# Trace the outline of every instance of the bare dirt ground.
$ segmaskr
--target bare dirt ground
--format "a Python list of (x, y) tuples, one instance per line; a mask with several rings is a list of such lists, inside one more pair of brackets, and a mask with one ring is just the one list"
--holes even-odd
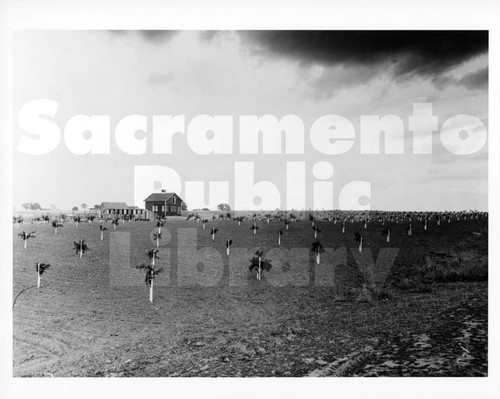
[[(380, 236), (381, 226), (370, 226), (366, 234), (368, 246), (375, 252), (384, 246), (398, 246), (400, 250), (384, 289), (385, 295), (377, 300), (361, 301), (360, 296), (363, 279), (352, 256), (336, 274), (344, 283), (341, 290), (337, 287), (293, 286), (281, 287), (271, 286), (265, 279), (258, 281), (247, 271), (247, 286), (231, 287), (224, 278), (214, 287), (176, 287), (176, 227), (196, 227), (199, 233), (198, 247), (213, 245), (224, 255), (223, 234), (213, 244), (208, 232), (195, 222), (173, 221), (168, 226), (172, 234), (168, 246), (172, 251), (169, 275), (172, 286), (157, 286), (153, 305), (148, 300), (148, 291), (139, 272), (137, 285), (121, 287), (110, 284), (109, 253), (109, 234), (114, 232), (110, 224), (104, 242), (99, 239), (99, 223), (79, 224), (67, 223), (56, 237), (51, 225), (26, 225), (14, 230), (14, 295), (20, 293), (13, 309), (13, 376), (84, 376), (95, 377), (130, 376), (140, 377), (199, 376), (487, 376), (488, 320), (487, 278), (429, 281), (423, 270), (423, 255), (441, 251), (461, 254), (461, 261), (487, 265), (487, 238), (471, 234), (487, 226), (485, 219), (443, 225), (428, 232), (416, 231), (413, 237), (405, 237), (403, 225), (394, 227), (394, 242), (386, 245)], [(250, 248), (260, 244), (265, 252), (274, 246), (276, 229), (285, 227), (279, 222), (261, 223), (258, 237), (252, 237), (248, 222), (240, 227), (233, 221), (212, 222), (239, 243), (245, 242)], [(153, 246), (149, 236), (154, 227), (153, 222), (122, 223), (116, 230), (131, 232), (132, 238), (131, 266), (145, 260), (144, 251)], [(313, 241), (310, 223), (296, 222), (283, 237), (285, 246), (303, 240), (307, 247)], [(324, 223), (321, 228), (323, 242), (328, 238), (340, 245), (353, 246), (351, 230), (348, 237), (340, 236), (338, 224)], [(51, 267), (43, 276), (41, 289), (36, 289), (35, 261), (50, 263)], [(90, 249), (81, 259), (73, 253), (72, 242), (84, 238)], [(21, 230), (36, 231), (36, 238), (28, 241), (26, 251), (17, 235)], [(314, 269), (313, 253), (307, 267)], [(160, 264), (164, 260), (160, 246)]]

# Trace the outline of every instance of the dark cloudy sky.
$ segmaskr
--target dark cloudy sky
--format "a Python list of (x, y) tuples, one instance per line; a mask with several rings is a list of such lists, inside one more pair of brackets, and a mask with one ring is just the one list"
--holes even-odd
[(414, 75), (429, 76), (440, 74), (470, 59), (487, 52), (488, 48), (488, 31), (421, 31), (261, 31), (240, 32), (240, 35), (253, 45), (256, 52), (266, 53), (293, 59), (297, 59), (307, 64), (336, 65), (368, 65), (374, 67), (381, 65), (395, 63), (395, 76), (406, 77)]
[[(120, 119), (128, 114), (157, 115), (186, 115), (186, 121), (200, 114), (234, 115), (236, 136), (239, 115), (297, 115), (304, 121), (306, 144), (304, 156), (272, 156), (242, 157), (236, 143), (234, 156), (204, 157), (192, 153), (182, 138), (174, 142), (174, 154), (170, 156), (152, 155), (151, 146), (145, 156), (129, 156), (111, 145), (111, 155), (73, 155), (63, 144), (51, 154), (37, 157), (14, 153), (14, 206), (30, 200), (45, 206), (54, 203), (62, 207), (116, 200), (133, 203), (133, 166), (141, 163), (174, 167), (184, 180), (228, 180), (233, 188), (233, 164), (238, 161), (255, 161), (256, 180), (270, 180), (284, 193), (285, 161), (306, 161), (307, 207), (312, 206), (312, 166), (320, 160), (333, 164), (335, 199), (343, 185), (355, 180), (369, 181), (372, 186), (371, 209), (487, 209), (487, 146), (472, 156), (458, 156), (446, 151), (435, 133), (432, 155), (413, 155), (407, 121), (414, 103), (431, 103), (440, 125), (451, 116), (462, 114), (476, 116), (488, 127), (488, 35), (486, 31), (84, 31), (45, 31), (41, 32), (17, 32), (14, 39), (14, 113), (25, 103), (33, 98), (47, 98), (60, 102), (57, 119), (61, 127), (74, 114), (111, 115), (112, 129)], [(360, 115), (397, 115), (403, 120), (408, 137), (403, 155), (360, 155), (359, 138)], [(315, 119), (328, 114), (337, 114), (349, 119), (357, 132), (355, 146), (345, 154), (333, 157), (320, 154), (308, 143), (309, 130)], [(19, 126), (15, 126), (14, 146), (22, 135)], [(62, 188), (56, 183), (61, 180), (69, 182)], [(188, 204), (193, 208), (202, 204)]]

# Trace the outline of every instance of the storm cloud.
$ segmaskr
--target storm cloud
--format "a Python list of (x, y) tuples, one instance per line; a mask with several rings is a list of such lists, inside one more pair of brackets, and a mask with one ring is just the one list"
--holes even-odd
[(440, 74), (453, 67), (478, 55), (488, 52), (488, 31), (425, 31), (239, 31), (244, 43), (255, 53), (285, 57), (307, 64), (313, 63), (326, 66), (333, 65), (354, 65), (377, 66), (389, 62), (394, 63), (394, 75), (402, 77), (416, 75), (433, 77)]
[(465, 86), (468, 90), (480, 89), (488, 86), (488, 68), (486, 67), (474, 72), (470, 73), (466, 75), (460, 79), (459, 83)]

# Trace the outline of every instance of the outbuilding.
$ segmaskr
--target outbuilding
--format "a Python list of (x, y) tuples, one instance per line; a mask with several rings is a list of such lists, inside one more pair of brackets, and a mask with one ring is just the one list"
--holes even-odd
[(129, 206), (123, 202), (102, 202), (99, 208), (99, 216), (103, 218), (113, 218), (117, 217), (121, 218), (138, 219), (147, 219), (154, 220), (155, 216), (152, 212), (149, 212), (145, 209), (141, 209), (135, 206)]

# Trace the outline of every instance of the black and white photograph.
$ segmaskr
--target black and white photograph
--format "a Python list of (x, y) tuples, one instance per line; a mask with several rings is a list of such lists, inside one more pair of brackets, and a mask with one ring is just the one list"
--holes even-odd
[[(203, 23), (203, 5), (189, 19), (189, 7), (160, 5), (154, 23), (141, 17), (156, 13), (138, 5), (137, 19), (123, 20), (123, 12), (91, 24), (92, 14), (81, 9), (56, 10), (68, 18), (63, 21), (10, 5), (1, 52), (9, 56), (2, 69), (2, 83), (6, 84), (2, 178), (9, 189), (2, 194), (2, 238), (5, 243), (2, 320), (8, 356), (3, 360), (1, 397), (49, 396), (59, 390), (79, 389), (78, 395), (90, 395), (96, 381), (111, 381), (105, 392), (112, 398), (148, 393), (149, 383), (188, 396), (195, 385), (210, 384), (210, 394), (200, 390), (195, 396), (284, 395), (283, 388), (306, 383), (297, 393), (324, 395), (339, 389), (345, 397), (392, 397), (391, 386), (410, 390), (407, 396), (449, 397), (471, 397), (496, 397), (500, 389), (493, 376), (498, 374), (498, 323), (494, 264), (498, 175), (498, 109), (492, 95), (495, 78), (498, 90), (498, 5), (485, 0), (483, 12), (492, 11), (482, 22), (459, 20), (464, 10), (443, 1), (438, 8), (454, 7), (448, 21), (414, 22), (394, 5), (394, 24), (373, 24), (372, 18), (357, 20), (353, 9), (346, 21), (327, 23), (320, 10), (335, 12), (336, 6), (318, 2), (318, 9), (283, 7), (283, 15), (272, 15), (262, 4), (263, 24), (237, 10), (213, 12), (215, 23)], [(388, 2), (373, 18), (391, 19), (384, 11), (394, 3)]]

